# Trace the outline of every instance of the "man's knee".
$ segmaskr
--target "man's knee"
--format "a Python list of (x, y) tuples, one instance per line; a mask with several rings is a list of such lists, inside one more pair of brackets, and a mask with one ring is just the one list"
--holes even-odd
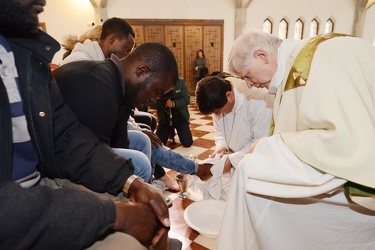
[(92, 245), (85, 250), (105, 250), (109, 249), (114, 250), (146, 250), (146, 248), (142, 245), (133, 237), (127, 234), (126, 234), (119, 232), (116, 232), (106, 235), (102, 239), (97, 241)]

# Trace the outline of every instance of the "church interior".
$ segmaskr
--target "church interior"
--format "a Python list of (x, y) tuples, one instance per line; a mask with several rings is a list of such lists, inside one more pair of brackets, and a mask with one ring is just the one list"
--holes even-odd
[[(70, 34), (79, 35), (94, 25), (103, 23), (107, 18), (118, 17), (125, 19), (134, 28), (136, 35), (136, 45), (150, 41), (163, 43), (171, 49), (176, 58), (180, 77), (184, 78), (188, 86), (191, 96), (189, 108), (190, 116), (190, 125), (194, 141), (192, 146), (188, 148), (183, 147), (176, 136), (175, 144), (170, 139), (166, 146), (186, 156), (196, 155), (201, 161), (215, 150), (214, 131), (211, 116), (201, 114), (195, 105), (195, 86), (193, 64), (197, 51), (202, 48), (206, 54), (208, 73), (227, 71), (228, 55), (235, 39), (245, 30), (262, 30), (278, 36), (282, 39), (304, 39), (321, 33), (343, 33), (362, 38), (375, 46), (375, 0), (223, 0), (207, 0), (203, 1), (193, 0), (139, 0), (135, 1), (123, 0), (65, 0), (63, 1), (47, 1), (44, 12), (39, 15), (40, 28), (45, 31), (61, 43), (65, 35)], [(173, 201), (170, 207), (171, 227), (169, 234), (170, 238), (176, 238), (182, 242), (182, 249), (202, 250), (215, 249), (216, 239), (203, 236), (188, 226), (184, 220), (184, 211), (193, 201), (189, 199), (182, 199), (178, 197), (178, 192), (167, 190), (163, 193)], [(52, 65), (58, 67), (64, 52), (63, 48), (53, 57)], [(166, 169), (169, 176), (175, 179), (176, 171)], [(155, 110), (149, 108), (150, 113), (156, 114)]]

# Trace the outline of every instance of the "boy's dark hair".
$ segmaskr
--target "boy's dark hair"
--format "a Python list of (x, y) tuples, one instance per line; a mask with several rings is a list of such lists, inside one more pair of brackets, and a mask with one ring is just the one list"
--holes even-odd
[(213, 113), (215, 110), (220, 109), (227, 103), (227, 99), (226, 94), (228, 91), (232, 91), (232, 86), (230, 82), (224, 79), (220, 78), (216, 76), (209, 76), (211, 77), (206, 77), (202, 79), (202, 80), (198, 82), (195, 94), (196, 94), (196, 103), (198, 108), (200, 112), (207, 115)]
[(102, 32), (100, 38), (102, 40), (103, 40), (111, 34), (115, 33), (118, 37), (120, 39), (122, 39), (126, 37), (130, 34), (135, 40), (135, 33), (131, 25), (123, 19), (115, 17), (108, 19), (103, 23), (102, 28)]

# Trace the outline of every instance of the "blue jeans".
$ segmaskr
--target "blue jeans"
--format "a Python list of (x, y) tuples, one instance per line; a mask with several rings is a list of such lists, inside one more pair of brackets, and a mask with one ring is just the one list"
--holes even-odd
[(130, 149), (118, 148), (113, 148), (113, 149), (117, 154), (126, 157), (124, 158), (132, 159), (132, 162), (135, 168), (134, 173), (136, 175), (142, 178), (145, 182), (149, 182), (151, 181), (152, 173), (151, 165), (149, 160), (145, 154), (139, 151)]
[(152, 169), (152, 175), (154, 172), (154, 168), (156, 164), (167, 168), (175, 170), (182, 173), (188, 174), (192, 174), (196, 173), (198, 166), (196, 162), (187, 158), (165, 146), (161, 145), (158, 149), (152, 144), (148, 136), (140, 131), (132, 130), (128, 130), (128, 137), (130, 141), (129, 147), (132, 149), (137, 150), (142, 152), (149, 157), (151, 163)]
[(145, 154), (149, 160), (150, 163), (151, 161), (151, 157), (152, 151), (151, 146), (151, 142), (148, 136), (142, 132), (141, 131), (133, 130), (128, 130), (128, 137), (130, 142), (129, 144), (129, 148), (135, 150), (139, 151)]
[(167, 168), (172, 169), (185, 174), (194, 174), (197, 172), (198, 168), (198, 164), (194, 161), (178, 153), (163, 145), (158, 148), (160, 149), (158, 149), (153, 145), (152, 144), (152, 149), (151, 164), (154, 165), (156, 164)]

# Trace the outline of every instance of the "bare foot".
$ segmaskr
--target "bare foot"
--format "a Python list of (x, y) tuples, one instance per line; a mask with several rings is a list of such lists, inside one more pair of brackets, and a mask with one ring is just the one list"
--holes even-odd
[(158, 179), (164, 182), (167, 189), (173, 190), (176, 191), (180, 191), (179, 185), (178, 185), (176, 181), (172, 179), (169, 175), (165, 174), (165, 175)]
[(198, 164), (198, 172), (197, 170), (196, 175), (203, 181), (205, 181), (212, 177), (212, 174), (210, 170), (212, 165), (213, 164)]

